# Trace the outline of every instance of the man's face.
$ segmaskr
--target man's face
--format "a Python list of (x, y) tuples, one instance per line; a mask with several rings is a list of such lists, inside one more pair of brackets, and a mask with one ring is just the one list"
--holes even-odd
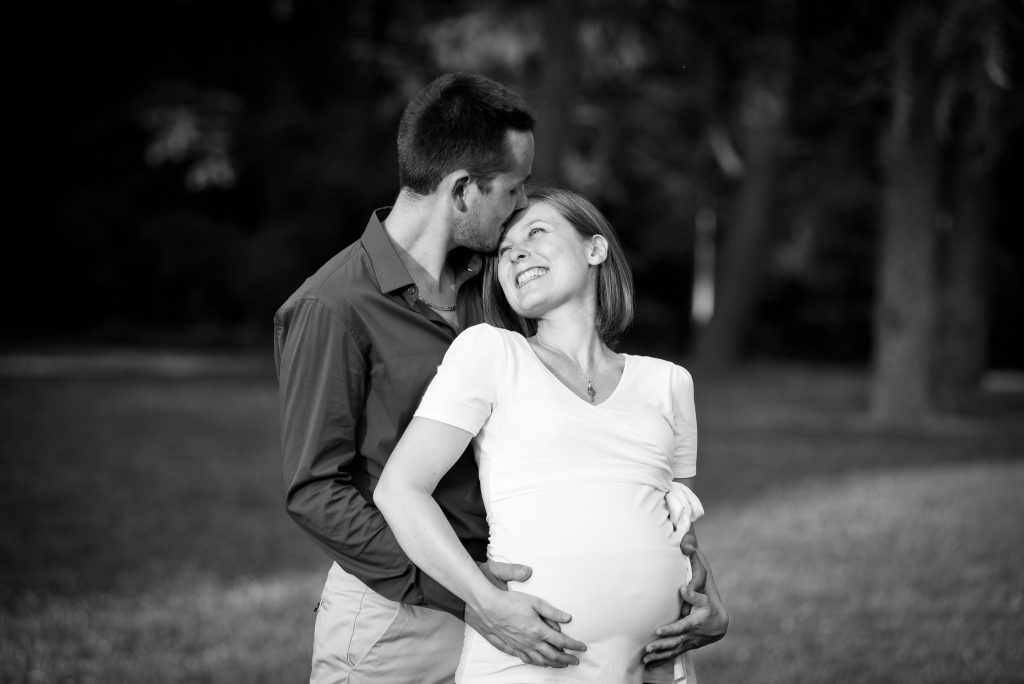
[(492, 181), (487, 192), (482, 192), (475, 183), (471, 183), (468, 192), (469, 211), (454, 226), (453, 237), (456, 244), (479, 252), (488, 253), (494, 251), (501, 237), (504, 228), (514, 212), (527, 206), (524, 185), (531, 175), (534, 155), (534, 141), (532, 132), (509, 131), (507, 140), (513, 165), (511, 169), (496, 176)]

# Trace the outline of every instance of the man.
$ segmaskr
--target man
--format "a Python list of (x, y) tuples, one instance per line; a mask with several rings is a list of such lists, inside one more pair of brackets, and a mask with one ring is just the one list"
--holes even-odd
[[(288, 514), (318, 541), (333, 560), (317, 613), (311, 682), (451, 683), (458, 660), (465, 621), (500, 649), (539, 665), (563, 668), (579, 661), (569, 651), (585, 648), (558, 628), (571, 617), (538, 599), (529, 628), (502, 627), (472, 611), (408, 560), (371, 500), (376, 481), (451, 341), (461, 329), (483, 321), (479, 287), (480, 253), (493, 251), (510, 216), (525, 205), (523, 187), (532, 171), (534, 119), (521, 97), (498, 83), (474, 74), (446, 74), (426, 86), (406, 107), (398, 131), (400, 192), (392, 209), (374, 212), (361, 239), (331, 259), (286, 301), (275, 317), (275, 351), (280, 387), (284, 484)], [(473, 455), (468, 451), (437, 487), (435, 497), (470, 554), (499, 586), (507, 580), (526, 580), (531, 570), (517, 565), (486, 563), (487, 529)], [(665, 641), (658, 657), (675, 646)]]

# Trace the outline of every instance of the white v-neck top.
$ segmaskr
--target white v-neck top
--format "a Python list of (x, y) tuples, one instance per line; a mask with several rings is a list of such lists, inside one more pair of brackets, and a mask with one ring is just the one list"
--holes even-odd
[(510, 583), (510, 589), (531, 593), (574, 616), (563, 631), (589, 645), (578, 666), (561, 669), (533, 667), (498, 651), (468, 626), (457, 682), (465, 683), (577, 682), (581, 684), (682, 681), (683, 668), (669, 666), (652, 677), (641, 665), (642, 647), (654, 639), (654, 628), (679, 619), (679, 589), (689, 578), (689, 562), (678, 548), (683, 532), (704, 511), (691, 491), (671, 480), (695, 476), (697, 438), (692, 379), (685, 369), (663, 360), (627, 354), (620, 383), (605, 400), (595, 405), (573, 393), (544, 365), (522, 335), (484, 324), (469, 328), (455, 339), (415, 414), (472, 432), (489, 528), (489, 559), (530, 565), (534, 573), (526, 583)]

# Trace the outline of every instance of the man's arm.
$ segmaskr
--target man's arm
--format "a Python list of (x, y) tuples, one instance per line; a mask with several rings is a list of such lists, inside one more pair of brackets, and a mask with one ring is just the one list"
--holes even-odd
[(291, 517), (320, 543), (330, 557), (346, 570), (386, 598), (414, 605), (426, 605), (463, 618), (464, 603), (416, 567), (402, 550), (378, 510), (366, 500), (353, 481), (353, 465), (357, 456), (356, 435), (363, 411), (368, 370), (361, 348), (343, 317), (318, 300), (299, 300), (275, 319), (275, 347), (281, 407), (283, 474), (287, 511)]

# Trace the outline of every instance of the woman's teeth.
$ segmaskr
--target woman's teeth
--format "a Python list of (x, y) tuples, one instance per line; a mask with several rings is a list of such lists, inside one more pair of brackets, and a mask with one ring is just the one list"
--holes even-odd
[(540, 277), (546, 274), (547, 269), (536, 267), (527, 270), (517, 276), (516, 281), (516, 287), (518, 288), (522, 287), (525, 283)]

